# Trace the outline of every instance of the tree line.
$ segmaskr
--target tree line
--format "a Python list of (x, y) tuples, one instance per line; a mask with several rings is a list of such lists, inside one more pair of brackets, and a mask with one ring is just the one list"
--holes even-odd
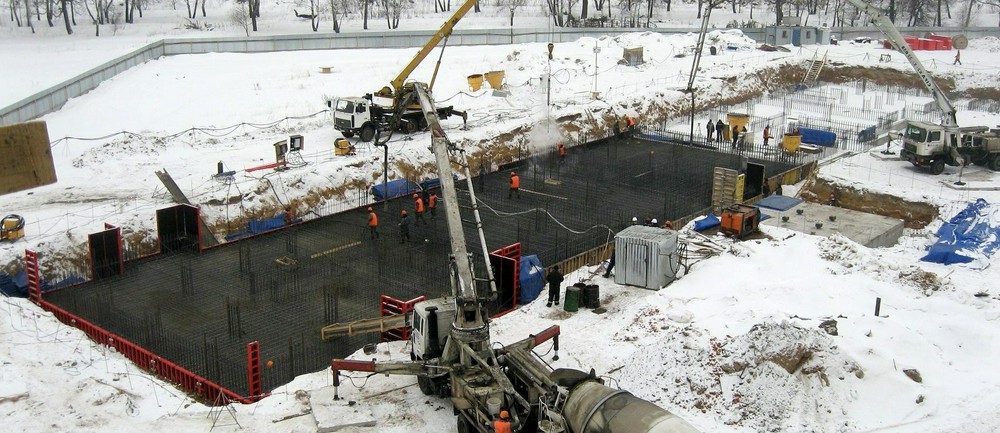
[[(674, 1), (697, 3), (699, 19), (710, 1), (714, 8), (728, 8), (734, 13), (749, 13), (748, 26), (755, 26), (754, 12), (763, 10), (764, 14), (773, 14), (774, 22), (779, 23), (787, 16), (804, 17), (803, 26), (816, 16), (823, 20), (812, 25), (843, 26), (867, 26), (864, 15), (846, 0), (479, 0), (470, 13), (478, 13), (491, 6), (504, 13), (510, 26), (514, 27), (517, 14), (535, 6), (549, 19), (554, 27), (652, 27), (655, 17), (669, 15)], [(11, 22), (34, 33), (37, 25), (56, 26), (59, 21), (70, 35), (78, 25), (93, 25), (98, 37), (103, 26), (111, 26), (112, 31), (143, 18), (143, 9), (151, 0), (6, 0)], [(435, 13), (447, 13), (460, 6), (464, 0), (322, 0), (296, 0), (292, 8), (296, 17), (308, 22), (314, 32), (326, 27), (339, 34), (346, 20), (359, 20), (364, 30), (384, 25), (388, 29), (397, 29), (407, 10), (418, 2), (432, 2)], [(1000, 27), (1000, 0), (876, 0), (870, 2), (881, 10), (898, 26), (941, 26), (944, 20), (957, 20), (964, 27), (969, 25), (974, 15), (985, 13), (997, 13)], [(260, 0), (234, 0), (212, 12), (250, 33), (259, 30)], [(186, 14), (189, 28), (210, 29), (210, 24), (198, 21), (199, 15), (204, 20), (209, 18), (208, 0), (158, 0)]]

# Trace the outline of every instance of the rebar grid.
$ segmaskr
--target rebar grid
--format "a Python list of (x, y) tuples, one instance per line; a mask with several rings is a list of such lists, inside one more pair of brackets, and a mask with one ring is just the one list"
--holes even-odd
[[(378, 316), (379, 294), (406, 300), (422, 295), (433, 297), (451, 293), (447, 269), (449, 246), (442, 211), (455, 203), (441, 203), (436, 220), (426, 215), (426, 223), (411, 225), (411, 242), (402, 244), (397, 224), (402, 209), (414, 216), (412, 197), (403, 197), (374, 205), (380, 220), (380, 239), (370, 240), (365, 208), (355, 209), (204, 251), (183, 251), (126, 262), (124, 275), (46, 293), (46, 299), (234, 391), (247, 393), (246, 343), (260, 341), (262, 363), (275, 362), (263, 371), (264, 390), (272, 389), (302, 374), (326, 368), (330, 359), (344, 356), (379, 338), (376, 334), (321, 342), (318, 331), (325, 325)], [(651, 216), (659, 220), (683, 217), (710, 205), (713, 167), (739, 168), (746, 162), (742, 156), (690, 146), (631, 138), (606, 140), (570, 148), (564, 161), (553, 152), (474, 179), (489, 250), (520, 242), (525, 255), (535, 254), (548, 265), (609, 242), (634, 217)], [(457, 183), (467, 242), (478, 245), (465, 181)], [(516, 170), (521, 176), (520, 198), (508, 198), (510, 170)], [(757, 161), (766, 165), (769, 174), (783, 172), (792, 166), (781, 162)], [(473, 254), (478, 277), (485, 277), (483, 256)], [(479, 292), (485, 294), (486, 286), (480, 283)]]

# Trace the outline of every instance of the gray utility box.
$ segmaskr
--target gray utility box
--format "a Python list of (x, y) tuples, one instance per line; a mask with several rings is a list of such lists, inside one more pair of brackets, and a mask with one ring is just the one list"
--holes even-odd
[(680, 267), (680, 259), (678, 239), (678, 232), (664, 228), (633, 225), (619, 232), (615, 237), (615, 283), (631, 285), (657, 290), (675, 280)]

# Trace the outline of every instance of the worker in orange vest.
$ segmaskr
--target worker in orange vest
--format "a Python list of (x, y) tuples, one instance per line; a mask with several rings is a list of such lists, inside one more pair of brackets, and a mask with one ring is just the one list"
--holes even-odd
[(295, 218), (290, 206), (286, 206), (284, 210), (284, 223), (287, 225), (292, 224)]
[(509, 187), (508, 199), (512, 198), (513, 194), (520, 198), (519, 191), (520, 184), (519, 177), (516, 173), (512, 171), (511, 173)]
[(378, 225), (378, 218), (372, 207), (369, 206), (367, 209), (368, 213), (368, 224), (370, 235), (370, 239), (376, 239), (380, 236), (377, 229)]
[(431, 215), (433, 221), (436, 217), (436, 211), (438, 196), (436, 193), (431, 193), (428, 200), (428, 205), (429, 211)]
[(493, 428), (496, 433), (512, 433), (511, 424), (509, 418), (509, 414), (507, 410), (501, 410), (500, 414), (498, 419), (493, 422)]
[(635, 123), (634, 119), (627, 115), (626, 114), (624, 118), (626, 125), (626, 131), (627, 135), (631, 136), (634, 132), (635, 127), (636, 123)]
[(414, 193), (413, 197), (415, 201), (415, 213), (416, 215), (414, 225), (418, 225), (422, 222), (426, 224), (426, 222), (423, 216), (425, 209), (424, 203), (422, 198), (418, 194)]
[(565, 144), (559, 144), (558, 149), (559, 154), (560, 158), (560, 162), (561, 162), (565, 159), (566, 153), (566, 149), (564, 145)]

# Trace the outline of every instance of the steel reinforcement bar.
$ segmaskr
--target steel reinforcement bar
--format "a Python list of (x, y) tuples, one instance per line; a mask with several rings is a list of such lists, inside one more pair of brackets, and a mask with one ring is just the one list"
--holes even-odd
[[(257, 401), (265, 395), (256, 395), (247, 397), (241, 396), (219, 385), (149, 351), (132, 342), (102, 328), (39, 297), (36, 302), (43, 309), (50, 312), (63, 323), (81, 330), (91, 339), (100, 344), (113, 348), (130, 360), (140, 368), (155, 375), (160, 378), (174, 384), (189, 393), (202, 398), (204, 403), (211, 405), (221, 405), (237, 402), (247, 404)], [(29, 249), (26, 253), (26, 261), (37, 261), (37, 256)], [(29, 288), (34, 293), (41, 292), (39, 287)], [(37, 278), (32, 285), (38, 285)]]

